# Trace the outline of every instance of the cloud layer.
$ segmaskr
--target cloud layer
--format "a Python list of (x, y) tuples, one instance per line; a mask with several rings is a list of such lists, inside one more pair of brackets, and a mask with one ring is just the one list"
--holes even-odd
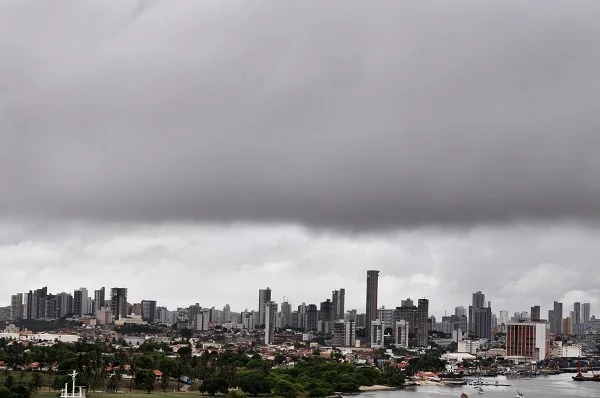
[(566, 317), (574, 301), (592, 302), (592, 314), (600, 307), (600, 278), (596, 272), (598, 229), (571, 224), (553, 225), (514, 225), (499, 227), (480, 227), (469, 230), (451, 231), (427, 228), (381, 234), (346, 236), (335, 233), (315, 233), (299, 226), (281, 225), (264, 226), (237, 224), (227, 226), (219, 225), (152, 224), (142, 225), (68, 223), (62, 224), (18, 223), (3, 222), (0, 231), (0, 265), (5, 283), (0, 284), (0, 303), (7, 303), (11, 294), (47, 285), (52, 292), (69, 291), (84, 285), (91, 291), (100, 287), (128, 287), (131, 303), (152, 298), (172, 309), (198, 302), (203, 306), (220, 308), (228, 302), (235, 311), (258, 308), (258, 288), (271, 287), (274, 301), (281, 302), (285, 296), (295, 307), (302, 302), (318, 304), (331, 296), (331, 291), (342, 287), (346, 289), (346, 309), (365, 310), (366, 269), (380, 269), (379, 304), (393, 309), (404, 298), (430, 298), (431, 313), (438, 317), (460, 305), (469, 306), (472, 292), (482, 289), (494, 310), (529, 311), (529, 306), (540, 305), (545, 313), (555, 300), (564, 301)]
[(418, 225), (471, 224), (528, 219), (597, 218), (600, 212), (599, 114), (600, 102), (600, 2), (498, 2), (296, 2), (267, 1), (256, 4), (217, 1), (55, 2), (0, 2), (0, 177), (5, 187), (0, 198), (0, 211), (5, 215), (17, 215), (148, 221), (164, 220), (288, 222), (321, 227), (363, 230), (385, 229)]

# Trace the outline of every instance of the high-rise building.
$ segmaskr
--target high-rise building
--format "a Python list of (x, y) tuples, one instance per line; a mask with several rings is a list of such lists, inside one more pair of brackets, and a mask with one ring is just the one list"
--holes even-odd
[(305, 303), (303, 302), (302, 304), (298, 306), (298, 316), (297, 327), (301, 329), (305, 329), (306, 327), (306, 321), (307, 307)]
[(492, 321), (491, 312), (491, 308), (486, 307), (484, 308), (476, 308), (473, 313), (474, 319), (473, 323), (474, 333), (475, 336), (481, 338), (491, 339), (491, 327)]
[(368, 270), (367, 273), (366, 300), (366, 314), (365, 321), (367, 326), (366, 329), (367, 332), (366, 336), (368, 341), (372, 341), (371, 337), (372, 327), (371, 328), (372, 322), (376, 320), (378, 305), (377, 307), (378, 293), (378, 282), (379, 270)]
[(62, 292), (57, 295), (57, 317), (62, 318), (68, 315), (73, 315), (73, 297), (70, 293)]
[(417, 336), (417, 345), (420, 347), (428, 347), (428, 309), (429, 299), (418, 299), (418, 318), (419, 328)]
[(333, 320), (336, 321), (340, 320), (344, 318), (345, 310), (345, 289), (341, 288), (341, 289), (332, 291), (333, 314)]
[(150, 323), (154, 323), (156, 320), (156, 301), (154, 300), (142, 300), (141, 303), (141, 315), (142, 319), (143, 319)]
[(413, 307), (414, 305), (414, 303), (412, 299), (408, 298), (405, 300), (401, 300), (401, 307)]
[(506, 325), (509, 321), (509, 318), (508, 311), (504, 310), (501, 310), (500, 313), (499, 319), (499, 323), (502, 324)]
[(307, 306), (306, 313), (306, 325), (305, 330), (308, 331), (313, 331), (313, 332), (318, 330), (318, 310), (316, 305), (314, 304), (310, 304)]
[(456, 307), (455, 308), (455, 316), (467, 316), (467, 312), (465, 308), (462, 306), (458, 306)]
[(346, 321), (338, 320), (334, 323), (333, 332), (333, 347), (351, 347), (355, 346), (356, 342), (355, 323), (352, 321)]
[(395, 320), (395, 312), (397, 312), (393, 309), (387, 309), (384, 307), (382, 307), (378, 309), (377, 315), (377, 319), (381, 320), (382, 324), (382, 327), (384, 331), (384, 334), (386, 334), (386, 330), (391, 329), (393, 329), (393, 325)]
[(277, 303), (273, 302), (274, 301), (270, 301), (265, 304), (265, 327), (264, 331), (265, 331), (264, 343), (267, 345), (272, 344), (274, 340), (275, 328), (275, 323), (277, 311)]
[(95, 314), (99, 311), (104, 307), (106, 307), (105, 291), (105, 287), (101, 287), (100, 289), (94, 291), (94, 300), (93, 313)]
[(571, 317), (567, 317), (563, 319), (562, 326), (562, 333), (565, 335), (572, 335), (573, 333), (573, 326), (572, 319)]
[(396, 307), (394, 314), (394, 321), (398, 321), (403, 320), (408, 322), (409, 334), (416, 338), (418, 334), (419, 327), (418, 316), (419, 318), (418, 308), (413, 305), (413, 300), (407, 299), (409, 300), (403, 300), (400, 302), (406, 305), (400, 307)]
[(563, 313), (563, 304), (555, 301), (553, 306), (552, 315), (553, 315), (551, 319), (549, 319), (550, 323), (550, 328), (551, 332), (555, 333), (560, 335), (562, 333)]
[(586, 324), (590, 322), (591, 315), (590, 310), (590, 303), (584, 303), (582, 304), (581, 319), (582, 323), (586, 323)]
[(371, 336), (370, 345), (373, 348), (383, 347), (384, 343), (384, 338), (382, 324), (381, 320), (375, 320), (371, 322), (370, 333)]
[(264, 305), (265, 307), (266, 303), (271, 301), (271, 290), (268, 286), (266, 289), (259, 289), (259, 307), (258, 311), (259, 321), (259, 325), (265, 325), (265, 310)]
[(573, 324), (580, 324), (581, 322), (581, 303), (579, 302), (575, 302), (574, 305), (573, 315), (572, 320)]
[(113, 316), (113, 320), (118, 320), (127, 316), (127, 288), (118, 288), (114, 287), (116, 288), (111, 288), (111, 309)]
[(537, 305), (531, 307), (531, 321), (540, 321), (541, 319), (541, 310), (539, 305)]
[(11, 309), (10, 319), (13, 320), (19, 320), (23, 318), (23, 295), (22, 293), (18, 293), (16, 294), (11, 296), (11, 305), (10, 309)]
[(281, 303), (280, 318), (280, 327), (283, 328), (287, 327), (291, 325), (291, 316), (292, 312), (291, 305), (289, 302), (285, 301)]
[(230, 305), (228, 304), (226, 304), (223, 309), (223, 321), (224, 323), (228, 323), (231, 322), (231, 312)]
[(531, 323), (510, 323), (507, 325), (506, 340), (506, 345), (507, 357), (528, 358), (537, 361), (545, 359), (547, 354), (546, 343), (546, 323)]
[(395, 321), (394, 323), (393, 334), (394, 340), (396, 347), (401, 347), (408, 348), (409, 342), (409, 327), (408, 322), (402, 320), (400, 321)]
[(87, 301), (83, 298), (87, 295), (87, 291), (85, 288), (81, 288), (74, 291), (73, 296), (73, 315), (80, 317), (84, 314), (84, 308), (87, 308)]
[(485, 296), (480, 290), (472, 294), (472, 304), (469, 308), (469, 332), (474, 334), (474, 318), (475, 320), (474, 313), (475, 309), (485, 307)]

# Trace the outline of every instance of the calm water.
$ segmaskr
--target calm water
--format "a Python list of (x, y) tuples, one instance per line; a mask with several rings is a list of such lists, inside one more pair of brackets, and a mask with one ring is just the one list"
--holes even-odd
[[(501, 383), (510, 384), (510, 387), (483, 386), (484, 394), (478, 394), (477, 389), (471, 386), (450, 387), (442, 386), (425, 386), (411, 387), (404, 390), (392, 391), (381, 391), (362, 393), (359, 397), (380, 398), (429, 397), (452, 397), (459, 398), (464, 391), (470, 398), (479, 397), (483, 398), (496, 397), (514, 398), (518, 389), (527, 398), (581, 397), (589, 397), (600, 398), (600, 382), (575, 382), (570, 378), (575, 374), (562, 374), (553, 376), (541, 376), (529, 379), (504, 380), (499, 378)], [(488, 379), (493, 383), (495, 379)]]

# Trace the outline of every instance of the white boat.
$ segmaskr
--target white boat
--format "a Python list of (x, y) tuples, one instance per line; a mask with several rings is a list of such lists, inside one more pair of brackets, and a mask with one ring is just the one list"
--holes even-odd
[(515, 397), (516, 398), (524, 398), (524, 395), (522, 393), (518, 392), (517, 393)]

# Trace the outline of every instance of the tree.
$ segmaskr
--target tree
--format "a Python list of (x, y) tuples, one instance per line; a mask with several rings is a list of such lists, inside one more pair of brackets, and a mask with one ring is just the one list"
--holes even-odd
[(0, 387), (0, 398), (13, 398), (13, 395), (9, 388), (4, 387)]
[(153, 373), (149, 370), (142, 369), (138, 371), (135, 376), (135, 384), (140, 387), (146, 389), (148, 394), (154, 390), (154, 383), (155, 381)]
[(262, 393), (270, 393), (271, 389), (270, 383), (266, 376), (260, 371), (243, 371), (238, 374), (236, 382), (239, 387), (246, 393), (255, 396)]
[(199, 390), (202, 393), (207, 393), (212, 396), (219, 392), (223, 394), (227, 394), (229, 386), (227, 381), (224, 377), (220, 376), (210, 376), (205, 378), (200, 385)]
[(164, 393), (166, 393), (169, 385), (169, 378), (167, 374), (163, 373), (162, 377), (161, 378), (161, 388), (162, 388)]
[(9, 390), (13, 388), (15, 383), (14, 378), (11, 374), (8, 374), (5, 379), (4, 386)]
[(34, 372), (30, 381), (30, 387), (31, 391), (36, 391), (40, 389), (42, 385), (42, 377), (39, 372)]

